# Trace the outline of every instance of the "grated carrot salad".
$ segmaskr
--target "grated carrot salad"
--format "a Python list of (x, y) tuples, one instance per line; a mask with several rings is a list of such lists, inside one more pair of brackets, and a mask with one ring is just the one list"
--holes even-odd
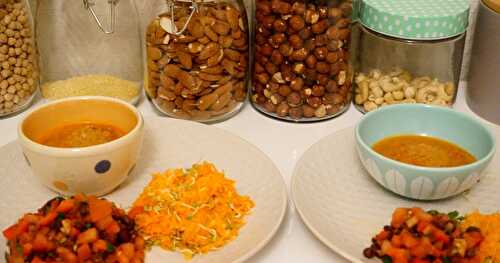
[(235, 189), (235, 182), (225, 177), (223, 172), (218, 171), (214, 165), (207, 162), (195, 164), (189, 169), (170, 169), (162, 173), (153, 174), (153, 178), (134, 203), (129, 215), (135, 220), (139, 233), (143, 235), (148, 246), (158, 245), (167, 250), (178, 251), (182, 253), (186, 259), (191, 259), (194, 255), (208, 252), (219, 248), (237, 237), (239, 229), (244, 225), (244, 218), (254, 206), (253, 201), (247, 196), (240, 196)]
[(487, 263), (500, 262), (500, 213), (490, 214), (482, 214), (476, 211), (467, 215), (461, 225), (461, 229), (466, 229), (471, 226), (476, 227), (480, 229), (485, 238), (481, 243), (478, 251), (475, 256), (470, 262)]

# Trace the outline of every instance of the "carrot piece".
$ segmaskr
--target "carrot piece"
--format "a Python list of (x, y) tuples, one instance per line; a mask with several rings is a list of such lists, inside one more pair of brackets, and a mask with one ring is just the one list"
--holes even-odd
[(91, 257), (92, 252), (89, 245), (88, 244), (84, 244), (80, 246), (79, 246), (77, 250), (77, 256), (79, 261), (81, 262)]
[(58, 247), (56, 250), (60, 257), (61, 256), (65, 263), (77, 263), (78, 261), (77, 256), (70, 250), (64, 247)]
[(120, 245), (119, 250), (120, 251), (128, 258), (130, 259), (134, 257), (135, 251), (134, 245), (131, 243), (127, 243)]
[(95, 197), (91, 196), (90, 198), (89, 196), (89, 204), (90, 220), (93, 222), (97, 222), (103, 218), (104, 218), (111, 215), (112, 211), (112, 204), (109, 202), (104, 200), (100, 200)]
[(419, 240), (406, 230), (404, 230), (401, 234), (402, 242), (406, 248), (412, 248), (418, 245), (419, 244)]
[(408, 263), (409, 259), (409, 254), (408, 250), (399, 248), (390, 248), (388, 251), (387, 255), (388, 255), (392, 258), (393, 262), (394, 263)]
[(111, 224), (107, 227), (105, 231), (109, 234), (112, 235), (116, 234), (120, 232), (120, 228), (119, 224), (115, 221), (113, 220)]
[(392, 215), (392, 219), (391, 224), (394, 228), (398, 228), (405, 223), (408, 217), (408, 209), (406, 208), (396, 208), (393, 213)]
[(394, 235), (391, 240), (391, 244), (394, 248), (395, 247), (399, 248), (403, 246), (403, 244), (402, 239), (400, 235)]
[(46, 215), (39, 221), (39, 225), (42, 226), (46, 226), (51, 224), (57, 217), (57, 213), (55, 211), (51, 211), (53, 212), (50, 212)]
[(97, 240), (98, 238), (98, 233), (96, 228), (90, 228), (84, 232), (80, 233), (77, 238), (77, 244), (91, 243)]
[(107, 250), (107, 242), (104, 240), (100, 239), (96, 241), (92, 244), (92, 250), (96, 253), (102, 252)]
[(47, 263), (44, 261), (38, 257), (34, 257), (31, 262), (32, 263)]
[(96, 226), (99, 230), (103, 230), (109, 227), (114, 221), (111, 215), (110, 215), (103, 218), (96, 222)]
[(73, 200), (69, 199), (67, 199), (60, 202), (60, 203), (56, 209), (56, 213), (57, 212), (65, 213), (70, 211), (74, 208), (75, 204)]
[(130, 262), (128, 258), (123, 254), (118, 254), (117, 257), (118, 262), (121, 263), (128, 263)]

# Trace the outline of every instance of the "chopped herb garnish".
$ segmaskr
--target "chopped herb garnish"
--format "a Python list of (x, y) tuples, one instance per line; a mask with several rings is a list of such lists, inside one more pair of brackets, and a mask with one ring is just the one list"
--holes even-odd
[(450, 220), (457, 220), (457, 219), (459, 216), (459, 212), (457, 211), (453, 211), (449, 213), (448, 214), (448, 218), (449, 216)]
[(91, 223), (87, 223), (83, 226), (87, 229), (88, 229), (92, 227), (92, 224)]
[(23, 247), (18, 243), (16, 243), (16, 249), (19, 254), (23, 254)]
[(451, 263), (452, 262), (450, 258), (448, 256), (444, 256), (446, 257), (443, 257), (443, 263)]
[(59, 222), (63, 220), (64, 218), (65, 220), (65, 214), (61, 212), (59, 212), (56, 218), (56, 221)]
[(106, 247), (107, 252), (111, 252), (110, 253), (114, 251), (115, 249), (115, 247), (110, 243), (107, 244), (107, 249)]
[(383, 263), (392, 263), (392, 258), (386, 255), (387, 256), (383, 256), (382, 259)]
[(435, 216), (439, 214), (439, 212), (435, 210), (430, 210), (426, 212), (429, 213), (431, 215)]

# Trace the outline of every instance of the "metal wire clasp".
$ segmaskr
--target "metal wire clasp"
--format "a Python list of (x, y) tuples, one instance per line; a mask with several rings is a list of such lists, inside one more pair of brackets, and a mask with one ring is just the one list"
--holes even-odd
[(83, 0), (84, 6), (90, 12), (97, 24), (97, 25), (102, 32), (106, 34), (110, 34), (114, 33), (115, 25), (115, 19), (116, 21), (115, 14), (115, 10), (116, 6), (119, 1), (120, 0), (108, 0), (108, 2), (110, 6), (110, 26), (109, 30), (106, 30), (103, 25), (99, 18), (95, 12), (93, 7), (95, 4), (95, 0)]
[(191, 3), (190, 10), (191, 8), (191, 12), (186, 22), (179, 31), (175, 26), (172, 27), (173, 30), (168, 30), (173, 32), (167, 32), (178, 36), (184, 34), (182, 33), (186, 30), (189, 23), (195, 12), (198, 12), (198, 3), (194, 0), (170, 0), (168, 1), (167, 2), (167, 8), (169, 9), (170, 13), (171, 20), (173, 25), (175, 25), (175, 2), (178, 2)]

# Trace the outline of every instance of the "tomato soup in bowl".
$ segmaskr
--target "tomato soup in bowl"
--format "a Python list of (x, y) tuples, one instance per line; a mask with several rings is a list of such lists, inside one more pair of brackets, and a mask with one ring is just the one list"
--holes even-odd
[(92, 195), (103, 195), (110, 192), (124, 181), (138, 159), (142, 143), (143, 133), (143, 118), (135, 107), (125, 102), (111, 98), (94, 96), (96, 97), (78, 97), (59, 100), (42, 105), (28, 113), (20, 123), (18, 130), (18, 139), (27, 161), (31, 167), (34, 174), (44, 184), (56, 192), (66, 195), (71, 195), (81, 193)]

